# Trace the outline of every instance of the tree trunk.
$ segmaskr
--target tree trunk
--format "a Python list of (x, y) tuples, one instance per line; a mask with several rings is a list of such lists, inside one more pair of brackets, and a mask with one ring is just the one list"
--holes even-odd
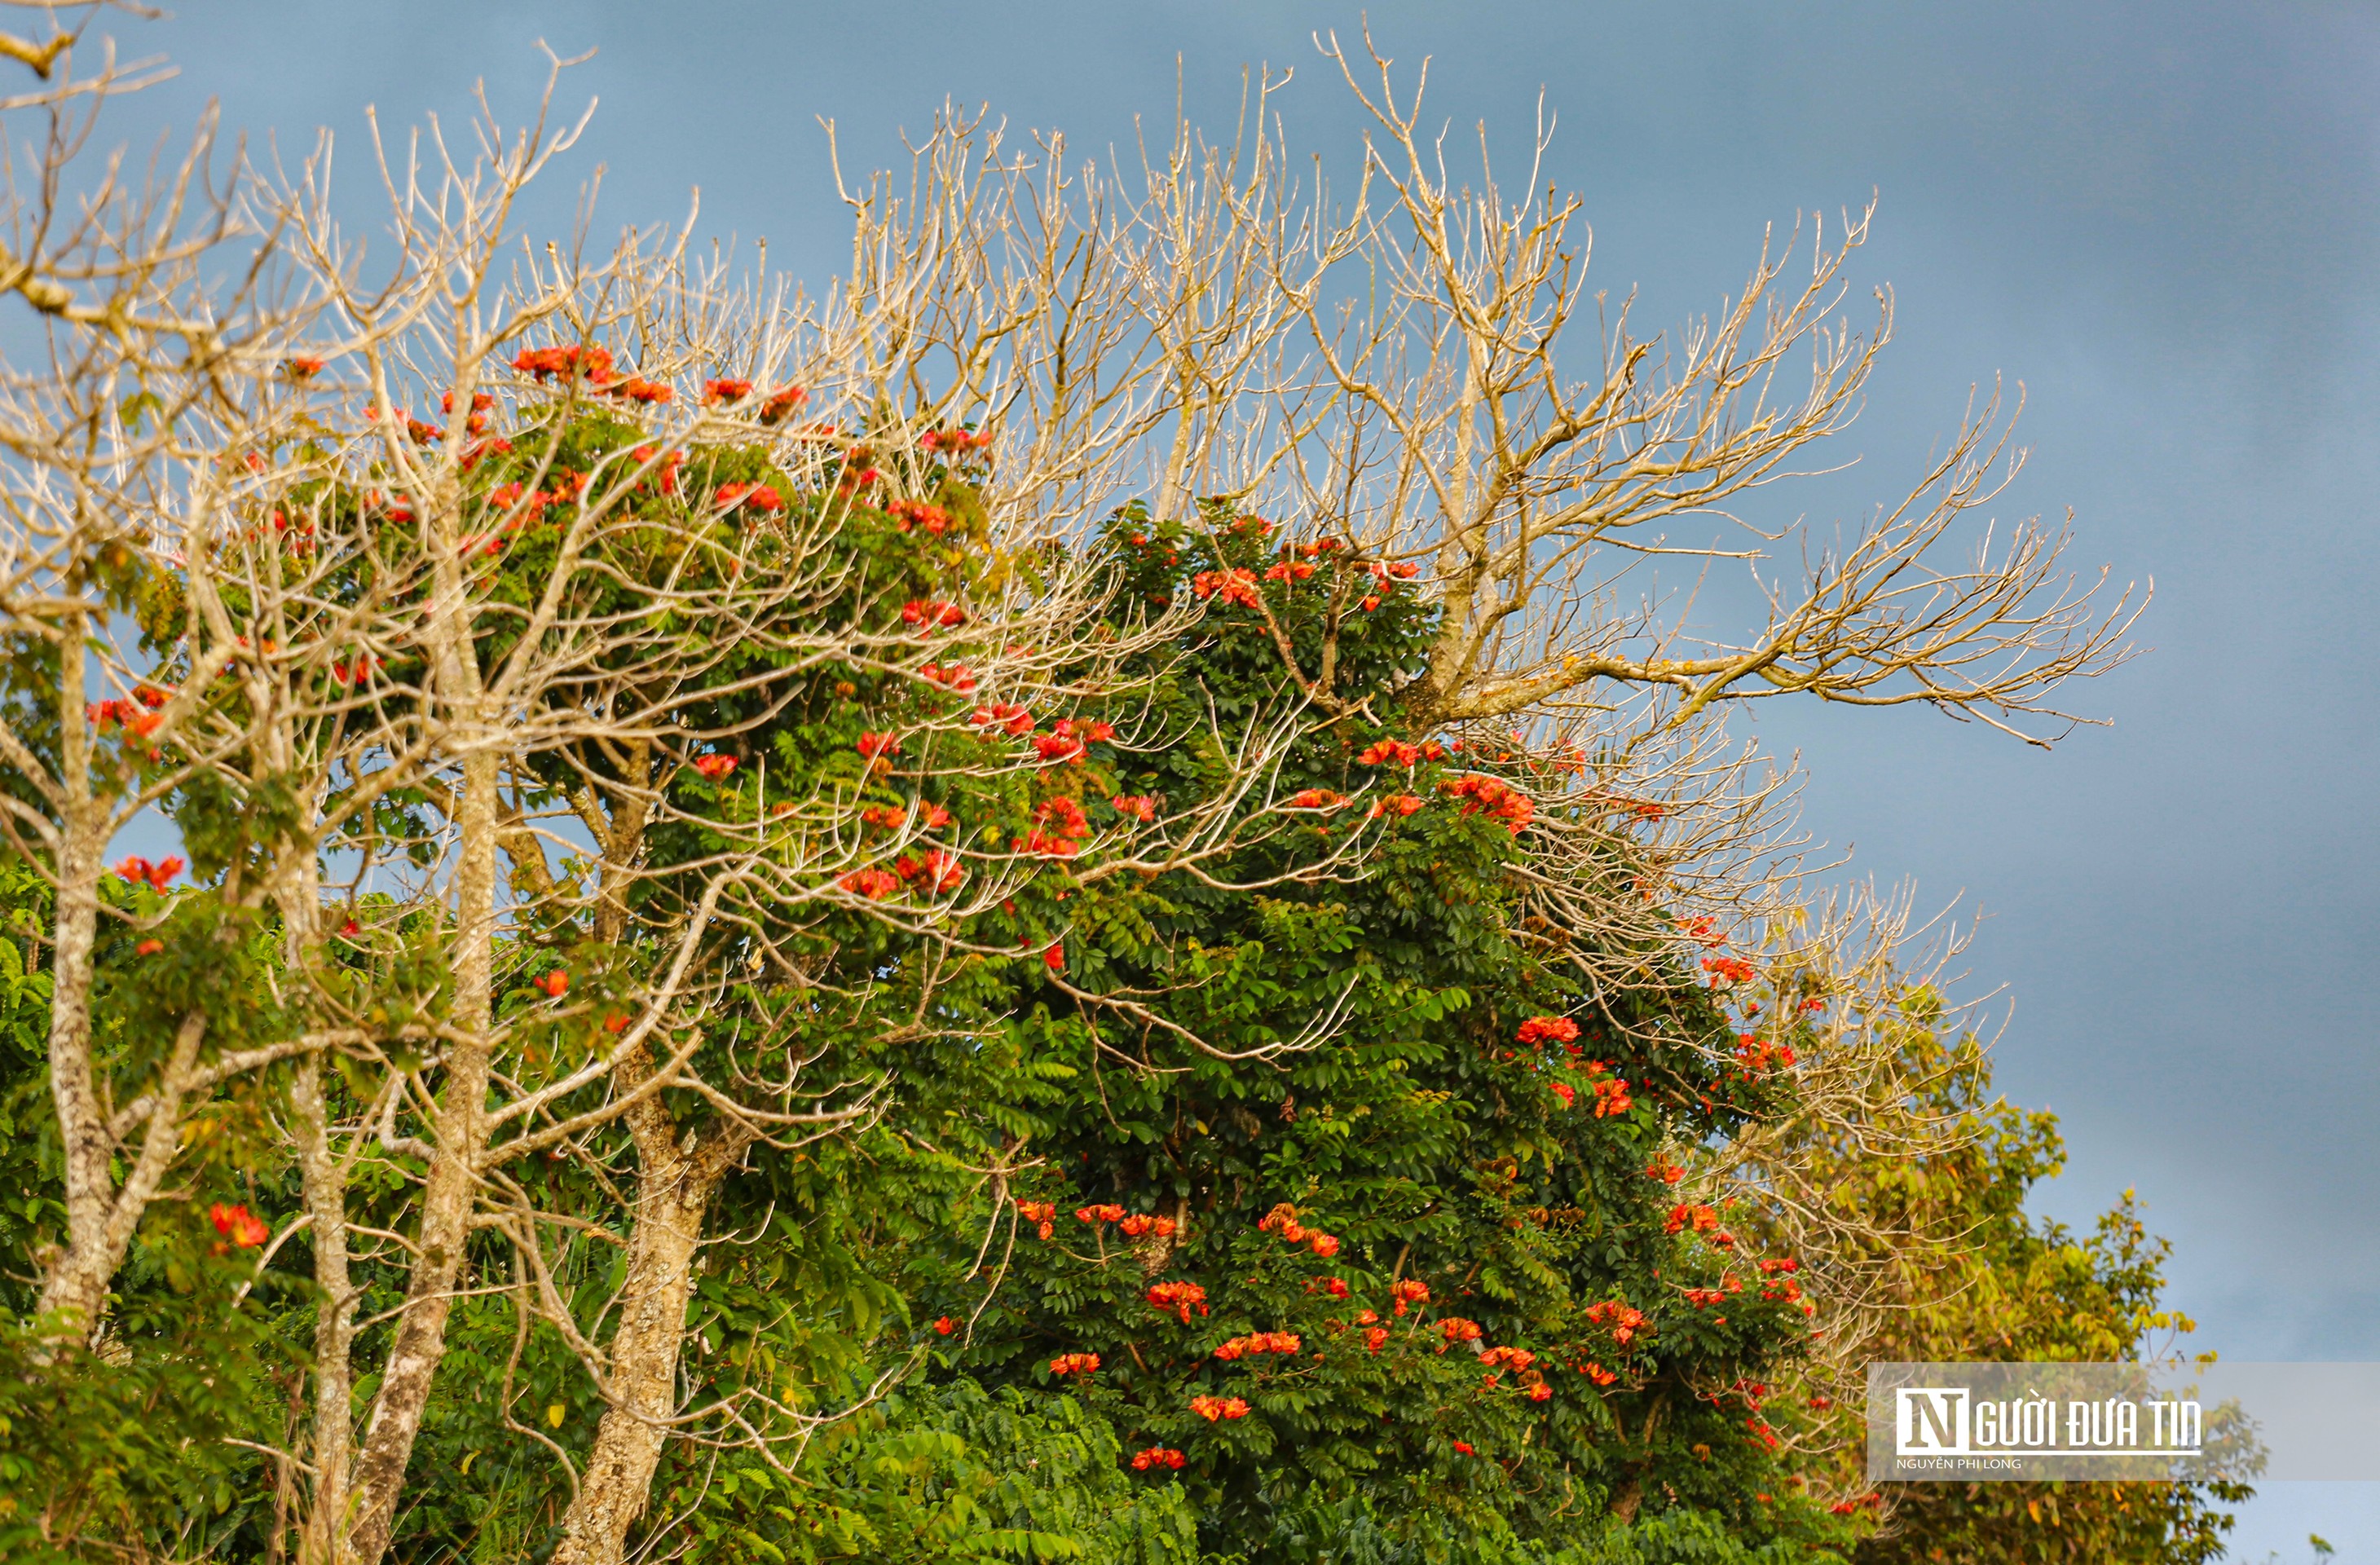
[(313, 1463), (316, 1479), (298, 1553), (300, 1565), (335, 1565), (347, 1516), (353, 1441), (351, 1364), (355, 1297), (349, 1276), (344, 1178), (332, 1147), (330, 1110), (323, 1091), (322, 1056), (311, 1053), (301, 1059), (291, 1095), (298, 1128), (298, 1152), (310, 1231), (319, 1298), (314, 1353)]
[[(565, 1534), (551, 1565), (619, 1565), (629, 1528), (645, 1510), (672, 1415), (677, 1411), (676, 1375), (696, 1259), (710, 1199), (751, 1137), (741, 1130), (719, 1125), (706, 1146), (690, 1134), (680, 1140), (673, 1118), (656, 1098), (647, 1098), (629, 1116), (639, 1151), (638, 1202), (630, 1236), (619, 1327), (610, 1345), (609, 1406), (601, 1419), (577, 1495), (565, 1519)], [(624, 1064), (623, 1076), (640, 1081), (650, 1065), (642, 1049)]]
[(461, 1278), (479, 1183), (479, 1157), (486, 1137), (492, 1013), (498, 813), (496, 750), (484, 738), (466, 758), (455, 819), (459, 843), (456, 882), (455, 1001), (446, 1062), (446, 1081), (435, 1124), (435, 1150), (425, 1183), (415, 1257), (402, 1317), (352, 1474), (353, 1519), (339, 1565), (377, 1565), (388, 1544), (409, 1457), (443, 1354), (455, 1289)]

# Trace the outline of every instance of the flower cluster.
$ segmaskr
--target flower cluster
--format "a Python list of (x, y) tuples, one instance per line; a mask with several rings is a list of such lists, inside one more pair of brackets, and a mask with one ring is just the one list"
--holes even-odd
[(1228, 1361), (1237, 1360), (1244, 1355), (1260, 1355), (1269, 1353), (1294, 1356), (1302, 1351), (1302, 1340), (1298, 1334), (1285, 1331), (1255, 1333), (1229, 1340), (1214, 1348), (1214, 1357)]
[(1718, 1213), (1711, 1207), (1681, 1202), (1673, 1207), (1665, 1222), (1665, 1232), (1673, 1235), (1690, 1228), (1696, 1232), (1714, 1231), (1718, 1226)]
[(1193, 1308), (1202, 1316), (1208, 1313), (1205, 1291), (1198, 1283), (1184, 1281), (1170, 1281), (1153, 1285), (1147, 1294), (1148, 1302), (1160, 1312), (1176, 1315), (1181, 1323), (1188, 1325)]
[(1497, 779), (1476, 773), (1441, 782), (1441, 791), (1466, 800), (1463, 814), (1484, 812), (1503, 825), (1517, 838), (1534, 818), (1535, 807), (1533, 799)]
[(1073, 857), (1079, 850), (1081, 838), (1087, 836), (1091, 829), (1087, 818), (1078, 801), (1061, 795), (1046, 802), (1036, 809), (1034, 828), (1023, 838), (1014, 840), (1014, 847), (1023, 852), (1055, 858)]
[(1019, 1198), (1014, 1203), (1019, 1218), (1024, 1221), (1037, 1224), (1038, 1237), (1046, 1241), (1053, 1236), (1056, 1207), (1053, 1202), (1032, 1202)]
[(1711, 976), (1709, 982), (1715, 987), (1752, 981), (1757, 972), (1750, 962), (1734, 957), (1712, 957), (1702, 960), (1701, 967)]
[(1579, 1025), (1572, 1018), (1557, 1016), (1539, 1016), (1527, 1019), (1522, 1024), (1516, 1035), (1517, 1041), (1524, 1047), (1548, 1041), (1571, 1042), (1580, 1036)]
[(1145, 1214), (1135, 1214), (1125, 1218), (1119, 1223), (1120, 1231), (1127, 1236), (1136, 1238), (1148, 1233), (1161, 1239), (1171, 1238), (1177, 1230), (1177, 1224), (1172, 1219)]
[(738, 764), (737, 758), (731, 755), (713, 753), (696, 758), (692, 763), (696, 770), (708, 781), (717, 782), (726, 777), (735, 770)]
[(1011, 703), (995, 703), (975, 711), (970, 721), (976, 726), (998, 726), (1013, 736), (1019, 736), (1031, 731), (1035, 722), (1028, 709), (1022, 705)]
[(1422, 747), (1415, 744), (1382, 738), (1369, 746), (1356, 756), (1357, 764), (1370, 766), (1395, 765), (1410, 769), (1422, 759)]
[(856, 747), (860, 755), (872, 760), (876, 760), (898, 755), (900, 746), (896, 736), (889, 732), (865, 732), (856, 742)]
[(1254, 608), (1260, 604), (1260, 592), (1254, 572), (1237, 567), (1218, 571), (1200, 572), (1191, 579), (1193, 592), (1201, 599), (1219, 596), (1224, 603)]
[(513, 368), (542, 382), (554, 376), (583, 376), (590, 385), (601, 387), (613, 381), (612, 354), (599, 346), (559, 346), (522, 351), (513, 362)]
[(1111, 724), (1099, 721), (1077, 722), (1072, 719), (1062, 719), (1055, 722), (1051, 734), (1036, 736), (1031, 743), (1043, 761), (1080, 763), (1086, 755), (1086, 743), (1111, 740), (1115, 733)]
[(919, 438), (919, 445), (926, 450), (962, 457), (971, 453), (988, 450), (993, 442), (990, 433), (961, 429), (929, 431)]
[(1662, 1181), (1666, 1183), (1673, 1185), (1682, 1180), (1685, 1171), (1682, 1167), (1669, 1162), (1665, 1159), (1657, 1159), (1643, 1171), (1646, 1177)]
[(1277, 1231), (1288, 1244), (1307, 1246), (1318, 1256), (1329, 1258), (1339, 1253), (1340, 1242), (1336, 1236), (1305, 1228), (1297, 1221), (1294, 1207), (1283, 1202), (1272, 1208), (1257, 1225), (1260, 1231)]
[(1688, 1303), (1697, 1308), (1722, 1304), (1729, 1298), (1740, 1293), (1742, 1288), (1742, 1280), (1731, 1271), (1723, 1275), (1720, 1286), (1716, 1288), (1687, 1287), (1681, 1291)]
[(1285, 807), (1294, 809), (1334, 810), (1344, 807), (1348, 801), (1339, 795), (1330, 790), (1321, 788), (1307, 788), (1295, 793), (1287, 802)]
[(185, 867), (185, 861), (177, 856), (152, 863), (144, 857), (129, 856), (114, 867), (115, 873), (129, 883), (147, 883), (153, 891), (164, 893), (170, 880)]
[(957, 694), (970, 694), (977, 688), (977, 681), (974, 674), (964, 663), (954, 663), (945, 666), (928, 661), (917, 671), (922, 678), (943, 686)]
[(1447, 1316), (1439, 1323), (1444, 1341), (1439, 1352), (1457, 1343), (1479, 1341), (1484, 1331), (1478, 1323), (1461, 1316)]
[(1401, 1280), (1391, 1285), (1390, 1293), (1394, 1305), (1393, 1314), (1401, 1317), (1406, 1313), (1408, 1304), (1427, 1304), (1431, 1297), (1427, 1284), (1417, 1280)]
[(945, 601), (912, 600), (905, 603), (900, 614), (905, 624), (929, 634), (936, 628), (953, 628), (965, 624), (967, 617), (964, 609), (956, 603)]
[(895, 872), (902, 881), (917, 885), (930, 894), (944, 895), (957, 891), (965, 881), (968, 873), (955, 855), (941, 850), (934, 850), (917, 856), (904, 855), (894, 866)]
[(1148, 795), (1119, 795), (1111, 798), (1110, 804), (1121, 816), (1145, 823), (1154, 822), (1157, 805), (1156, 798)]
[(713, 504), (722, 511), (742, 506), (758, 513), (775, 513), (783, 509), (783, 500), (776, 489), (771, 485), (731, 482), (719, 485), (713, 491)]
[(1610, 1328), (1616, 1344), (1625, 1347), (1636, 1336), (1649, 1328), (1649, 1318), (1622, 1301), (1604, 1301), (1589, 1306), (1584, 1313), (1589, 1323)]
[(1097, 1225), (1111, 1222), (1121, 1222), (1126, 1216), (1125, 1208), (1110, 1203), (1078, 1208), (1075, 1214), (1077, 1220), (1088, 1224)]
[(1409, 817), (1425, 807), (1426, 801), (1415, 795), (1399, 794), (1376, 800), (1366, 812), (1366, 819), (1378, 819), (1387, 814), (1394, 814), (1400, 817)]
[(246, 1248), (262, 1244), (270, 1236), (270, 1227), (241, 1204), (230, 1205), (216, 1203), (210, 1207), (209, 1219), (217, 1231), (239, 1247)]
[(1149, 1471), (1153, 1469), (1180, 1470), (1186, 1463), (1184, 1454), (1178, 1450), (1161, 1447), (1151, 1447), (1137, 1452), (1130, 1459), (1130, 1464), (1135, 1471)]
[(897, 529), (905, 532), (917, 528), (932, 536), (941, 536), (946, 532), (951, 525), (951, 516), (941, 508), (921, 501), (896, 500), (883, 506), (886, 514), (893, 517)]
[(840, 878), (836, 883), (841, 890), (874, 901), (882, 901), (897, 893), (901, 888), (901, 880), (892, 872), (882, 868), (869, 867), (852, 871)]
[(1791, 1047), (1779, 1043), (1764, 1043), (1753, 1034), (1743, 1034), (1740, 1036), (1734, 1057), (1747, 1077), (1776, 1068), (1791, 1068), (1796, 1062), (1797, 1056)]
[[(162, 725), (163, 718), (154, 711), (145, 710), (135, 700), (109, 700), (87, 705), (86, 711), (88, 721), (103, 731), (112, 723), (120, 724), (128, 734), (145, 738)], [(152, 705), (163, 705), (161, 700)]]
[(1248, 1403), (1240, 1398), (1221, 1398), (1209, 1395), (1192, 1396), (1189, 1406), (1193, 1412), (1211, 1422), (1242, 1418), (1251, 1411)]
[(1098, 1371), (1101, 1362), (1099, 1354), (1088, 1353), (1074, 1353), (1058, 1355), (1050, 1362), (1049, 1368), (1053, 1375), (1061, 1377), (1075, 1375), (1087, 1377)]

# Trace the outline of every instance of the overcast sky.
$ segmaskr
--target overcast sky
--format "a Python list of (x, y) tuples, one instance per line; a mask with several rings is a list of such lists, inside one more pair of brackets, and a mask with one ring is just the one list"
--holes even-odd
[[(1999, 514), (2075, 514), (2081, 562), (2157, 586), (2141, 637), (2155, 651), (2077, 698), (2114, 727), (2083, 730), (2046, 755), (1925, 711), (1769, 710), (1759, 736), (1806, 764), (1805, 824), (1870, 875), (1985, 916), (1971, 962), (1977, 989), (2006, 985), (2016, 1013), (1998, 1056), (2002, 1089), (2062, 1116), (2072, 1161), (2037, 1209), (2082, 1223), (2132, 1184), (2175, 1247), (2169, 1295), (2227, 1359), (2380, 1359), (2380, 1185), (2368, 976), (2380, 932), (2380, 833), (2374, 818), (2379, 486), (2380, 14), (2368, 5), (1568, 5), (1506, 0), (1492, 6), (1373, 5), (1374, 35), (1402, 64), (1430, 56), (1432, 114), (1522, 153), (1542, 94), (1560, 124), (1547, 176), (1585, 196), (1599, 288), (1640, 291), (1639, 324), (1675, 322), (1739, 284), (1768, 224), (1881, 199), (1854, 280), (1895, 289), (1899, 331), (1838, 478), (1767, 498), (1765, 518), (1852, 519), (1895, 490), (1950, 432), (1973, 383), (2022, 382), (2032, 462)], [(541, 215), (566, 220), (580, 180), (604, 165), (600, 226), (680, 217), (698, 184), (706, 231), (771, 240), (771, 259), (823, 283), (844, 233), (819, 120), (834, 119), (849, 163), (878, 165), (948, 97), (1100, 149), (1171, 117), (1178, 78), (1193, 115), (1226, 127), (1245, 65), (1295, 67), (1280, 104), (1296, 145), (1347, 167), (1359, 127), (1312, 33), (1360, 26), (1357, 8), (1294, 4), (788, 5), (197, 0), (136, 37), (186, 67), (142, 112), (184, 126), (212, 95), (232, 125), (300, 148), (317, 125), (338, 130), (360, 220), (366, 104), (388, 126), (465, 114), (475, 79), (516, 107), (541, 79), (536, 41), (596, 56), (565, 79), (565, 100), (601, 105)], [(2357, 1559), (2380, 1559), (2380, 1500), (2371, 1486), (2282, 1486), (2251, 1509), (2237, 1558), (2301, 1559), (2313, 1527)]]

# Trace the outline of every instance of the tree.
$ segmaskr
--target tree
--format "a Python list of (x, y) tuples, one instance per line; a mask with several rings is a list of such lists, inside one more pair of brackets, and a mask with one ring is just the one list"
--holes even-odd
[[(1582, 385), (1558, 373), (1580, 297), (1572, 203), (1454, 190), (1380, 60), (1364, 183), (1344, 206), (1283, 176), (1287, 151), (1260, 129), (1229, 150), (1183, 131), (1131, 194), (1054, 140), (1025, 153), (962, 118), (923, 141), (906, 182), (854, 192), (851, 278), (815, 304), (691, 254), (691, 226), (512, 256), (519, 195), (580, 132), (481, 116), (478, 154), (382, 149), (396, 254), (369, 266), (329, 207), (326, 140), (293, 176), (239, 164), (195, 238), (181, 207), (104, 201), (80, 242), (142, 265), (35, 261), (18, 289), (70, 350), (19, 392), (6, 746), (13, 843), (52, 887), (46, 1066), (56, 1088), (67, 1242), (43, 1264), (43, 1353), (107, 1330), (107, 1286), (175, 1171), (204, 1167), (182, 1134), (208, 1093), (269, 1105), (294, 1218), (225, 1203), (219, 1259), (263, 1303), (295, 1264), (311, 1280), (300, 1391), (311, 1407), (269, 1450), (303, 1558), (376, 1562), (392, 1547), (421, 1441), (450, 1401), (559, 1460), (570, 1561), (617, 1559), (655, 1487), (686, 1509), (729, 1453), (782, 1486), (821, 1432), (859, 1415), (939, 1346), (903, 1335), (902, 1298), (939, 1289), (971, 1326), (959, 1365), (1021, 1392), (1040, 1343), (1140, 1376), (1082, 1403), (1157, 1438), (1200, 1428), (1174, 1394), (1217, 1377), (1211, 1353), (1138, 1352), (1167, 1279), (1275, 1341), (1336, 1335), (1332, 1284), (1426, 1284), (1444, 1355), (1389, 1333), (1198, 1444), (1198, 1483), (1281, 1457), (1211, 1524), (1247, 1544), (1281, 1518), (1372, 1531), (1387, 1547), (1529, 1547), (1584, 1512), (1813, 1540), (1833, 1525), (1811, 1508), (1745, 1499), (1777, 1433), (1758, 1412), (1769, 1366), (1798, 1351), (1808, 1302), (1787, 1272), (1743, 1273), (1719, 1207), (1674, 1199), (1670, 1172), (1689, 1146), (1740, 1137), (1795, 1095), (1789, 1046), (1740, 1037), (1716, 931), (1773, 910), (1768, 789), (1716, 715), (1734, 699), (1922, 702), (2007, 727), (2123, 655), (2124, 605), (2096, 619), (2055, 575), (2062, 538), (2021, 528), (2001, 554), (1937, 566), (1937, 545), (1996, 491), (1991, 415), (1731, 646), (1689, 649), (1674, 618), (1613, 607), (1622, 569), (1651, 553), (1742, 556), (1659, 530), (1716, 515), (1843, 426), (1887, 327), (1862, 340), (1825, 326), (1864, 217), (1802, 285), (1765, 251), (1742, 296), (1674, 358), (1609, 324)], [(1163, 1190), (1149, 1241), (1054, 1259), (1016, 1204)], [(196, 883), (98, 867), (108, 835), (152, 805), (182, 831)], [(103, 907), (137, 937), (128, 959), (131, 1048), (92, 1054)], [(691, 1353), (688, 1311), (767, 1317), (767, 1286), (814, 1284), (733, 1345)], [(580, 1383), (603, 1411), (582, 1438), (516, 1408)], [(1373, 1433), (1391, 1386), (1439, 1399), (1393, 1436)], [(888, 1220), (888, 1192), (949, 1196), (942, 1220)], [(794, 1374), (777, 1355), (816, 1323), (844, 1339)], [(968, 1394), (941, 1378), (908, 1400), (929, 1426)], [(1327, 1486), (1362, 1472), (1361, 1517), (1314, 1509)], [(1812, 379), (1778, 400), (1789, 355), (1814, 350)], [(780, 1197), (812, 1203), (806, 1231), (776, 1229)]]
[(1993, 1093), (1988, 1052), (1974, 1035), (1978, 1008), (1950, 1004), (1938, 986), (1963, 942), (1947, 935), (1922, 956), (1907, 938), (1907, 901), (1857, 896), (1773, 930), (1763, 994), (1775, 1016), (1791, 1017), (1804, 1063), (1791, 1110), (1732, 1139), (1707, 1172), (1754, 1213), (1766, 1238), (1793, 1254), (1812, 1292), (1826, 1301), (1827, 1342), (1788, 1382), (1786, 1439), (1803, 1476), (1840, 1512), (1875, 1516), (1882, 1525), (1852, 1553), (1861, 1561), (2093, 1559), (2201, 1561), (2220, 1559), (2231, 1516), (2218, 1509), (2251, 1496), (2240, 1483), (1904, 1484), (1878, 1493), (1864, 1481), (1864, 1365), (1870, 1362), (2042, 1361), (2122, 1362), (2168, 1357), (2192, 1322), (2160, 1304), (2167, 1242), (2149, 1236), (2131, 1190), (2084, 1236), (2023, 1210), (2033, 1185), (2060, 1171), (2065, 1148), (2053, 1114), (2019, 1110)]

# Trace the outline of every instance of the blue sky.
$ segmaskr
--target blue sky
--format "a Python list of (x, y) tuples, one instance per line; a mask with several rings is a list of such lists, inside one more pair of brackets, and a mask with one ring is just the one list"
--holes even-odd
[[(2082, 1223), (2131, 1184), (2175, 1246), (2170, 1299), (2201, 1320), (2200, 1345), (2242, 1359), (2380, 1359), (2380, 1183), (2372, 1173), (2380, 1075), (2363, 985), (2380, 934), (2380, 831), (2370, 805), (2380, 743), (2380, 9), (2336, 4), (1628, 6), (1513, 0), (1496, 6), (1374, 5), (1374, 35), (1402, 63), (1431, 56), (1433, 112), (1521, 153), (1542, 91), (1560, 124), (1548, 174), (1585, 197), (1599, 288), (1639, 288), (1642, 326), (1709, 309), (1748, 267), (1766, 224), (1881, 199), (1854, 281), (1895, 289), (1899, 335), (1845, 449), (1857, 467), (1768, 499), (1767, 520), (1856, 518), (1947, 438), (1974, 382), (2023, 382), (2032, 463), (2000, 514), (2075, 513), (2081, 561), (2157, 584), (2142, 660), (2082, 693), (2084, 709), (2115, 720), (2043, 754), (1922, 711), (1767, 710), (1758, 734), (1806, 764), (1805, 824), (1868, 874), (1985, 917), (1971, 960), (1977, 989), (2006, 985), (2016, 1010), (1998, 1059), (2004, 1091), (2062, 1115), (2072, 1159), (2038, 1209)], [(318, 125), (335, 128), (360, 203), (367, 103), (390, 125), (466, 114), (474, 79), (517, 106), (540, 79), (536, 40), (596, 56), (567, 78), (566, 99), (601, 98), (591, 132), (532, 221), (564, 223), (598, 163), (609, 223), (677, 218), (698, 184), (706, 230), (771, 239), (772, 260), (822, 283), (844, 234), (819, 119), (836, 121), (848, 160), (879, 164), (948, 97), (1100, 149), (1170, 118), (1178, 82), (1194, 117), (1227, 125), (1245, 65), (1296, 68), (1281, 105), (1295, 144), (1347, 167), (1359, 127), (1310, 35), (1361, 25), (1356, 8), (1297, 4), (817, 6), (813, 5), (213, 1), (143, 30), (186, 67), (140, 114), (183, 126), (214, 95), (231, 125), (299, 149)], [(2370, 1486), (2281, 1486), (2249, 1510), (2236, 1558), (2303, 1559), (2310, 1528), (2355, 1559), (2380, 1559), (2380, 1498)]]

